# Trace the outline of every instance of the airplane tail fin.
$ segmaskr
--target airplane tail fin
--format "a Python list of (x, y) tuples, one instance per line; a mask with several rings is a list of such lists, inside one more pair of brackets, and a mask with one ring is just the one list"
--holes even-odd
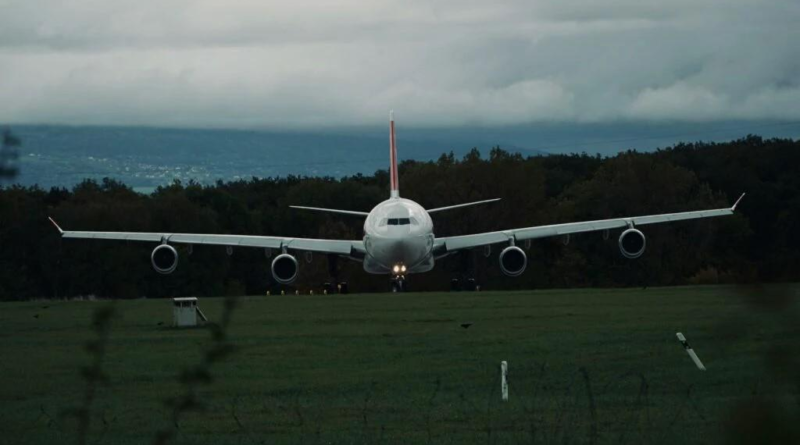
[(397, 153), (394, 121), (393, 116), (393, 110), (390, 113), (390, 196), (393, 198), (399, 198), (399, 180), (398, 176)]

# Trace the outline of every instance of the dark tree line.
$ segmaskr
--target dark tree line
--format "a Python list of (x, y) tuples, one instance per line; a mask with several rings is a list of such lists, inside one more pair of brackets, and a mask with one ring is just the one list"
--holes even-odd
[[(638, 260), (622, 259), (617, 246), (618, 230), (605, 240), (601, 232), (572, 236), (568, 244), (562, 238), (538, 240), (530, 244), (528, 270), (519, 278), (504, 277), (496, 264), (500, 246), (463, 252), (440, 261), (433, 272), (409, 277), (414, 290), (447, 290), (451, 278), (473, 276), (487, 289), (600, 286), (647, 286), (750, 281), (793, 281), (800, 277), (800, 179), (800, 141), (749, 137), (727, 143), (684, 144), (651, 153), (624, 152), (609, 158), (584, 155), (559, 155), (527, 158), (495, 148), (485, 158), (475, 149), (460, 160), (449, 154), (430, 162), (404, 161), (400, 167), (400, 194), (429, 208), (498, 197), (502, 202), (434, 215), (435, 233), (442, 236), (573, 221), (727, 207), (743, 191), (749, 192), (736, 216), (642, 227), (647, 237), (647, 252)], [(180, 262), (176, 273), (164, 277), (151, 270), (149, 256), (154, 245), (108, 241), (62, 240), (46, 218), (52, 215), (65, 229), (84, 230), (227, 233), (358, 239), (362, 236), (362, 218), (328, 215), (289, 209), (292, 204), (367, 211), (388, 196), (388, 172), (380, 171), (370, 176), (359, 175), (340, 179), (295, 177), (241, 180), (210, 185), (173, 183), (145, 196), (112, 179), (82, 182), (71, 189), (10, 186), (0, 190), (0, 297), (5, 300), (86, 295), (122, 297), (192, 295), (255, 294), (281, 290), (271, 277), (266, 251), (237, 247), (229, 257), (224, 247), (204, 246), (179, 247)], [(300, 254), (301, 268), (296, 289), (318, 289), (323, 281), (346, 280), (354, 291), (386, 291), (387, 277), (366, 275), (358, 263), (315, 254), (310, 263)]]

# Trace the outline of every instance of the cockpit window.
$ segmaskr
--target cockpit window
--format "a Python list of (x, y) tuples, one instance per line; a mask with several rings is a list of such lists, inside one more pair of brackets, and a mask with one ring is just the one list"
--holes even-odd
[(412, 218), (390, 218), (382, 221), (381, 226), (388, 224), (389, 225), (407, 225), (412, 224), (417, 225), (416, 219)]

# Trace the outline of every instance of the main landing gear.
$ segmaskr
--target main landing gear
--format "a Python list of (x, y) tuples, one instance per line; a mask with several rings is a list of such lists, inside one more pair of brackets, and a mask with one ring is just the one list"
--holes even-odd
[(457, 292), (462, 291), (480, 291), (480, 285), (477, 284), (474, 278), (470, 277), (462, 281), (457, 278), (453, 278), (451, 281), (451, 291)]

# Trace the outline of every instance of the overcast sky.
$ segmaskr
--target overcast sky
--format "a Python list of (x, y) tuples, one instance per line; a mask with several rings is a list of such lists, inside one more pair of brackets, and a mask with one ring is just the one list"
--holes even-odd
[(622, 120), (671, 121), (717, 121), (731, 119), (800, 120), (800, 0), (643, 0), (403, 1), (127, 0), (0, 0), (0, 123), (123, 124), (204, 127), (304, 127), (377, 124), (385, 122), (389, 108), (396, 111), (397, 119), (410, 126), (509, 125), (536, 122), (614, 122)]

